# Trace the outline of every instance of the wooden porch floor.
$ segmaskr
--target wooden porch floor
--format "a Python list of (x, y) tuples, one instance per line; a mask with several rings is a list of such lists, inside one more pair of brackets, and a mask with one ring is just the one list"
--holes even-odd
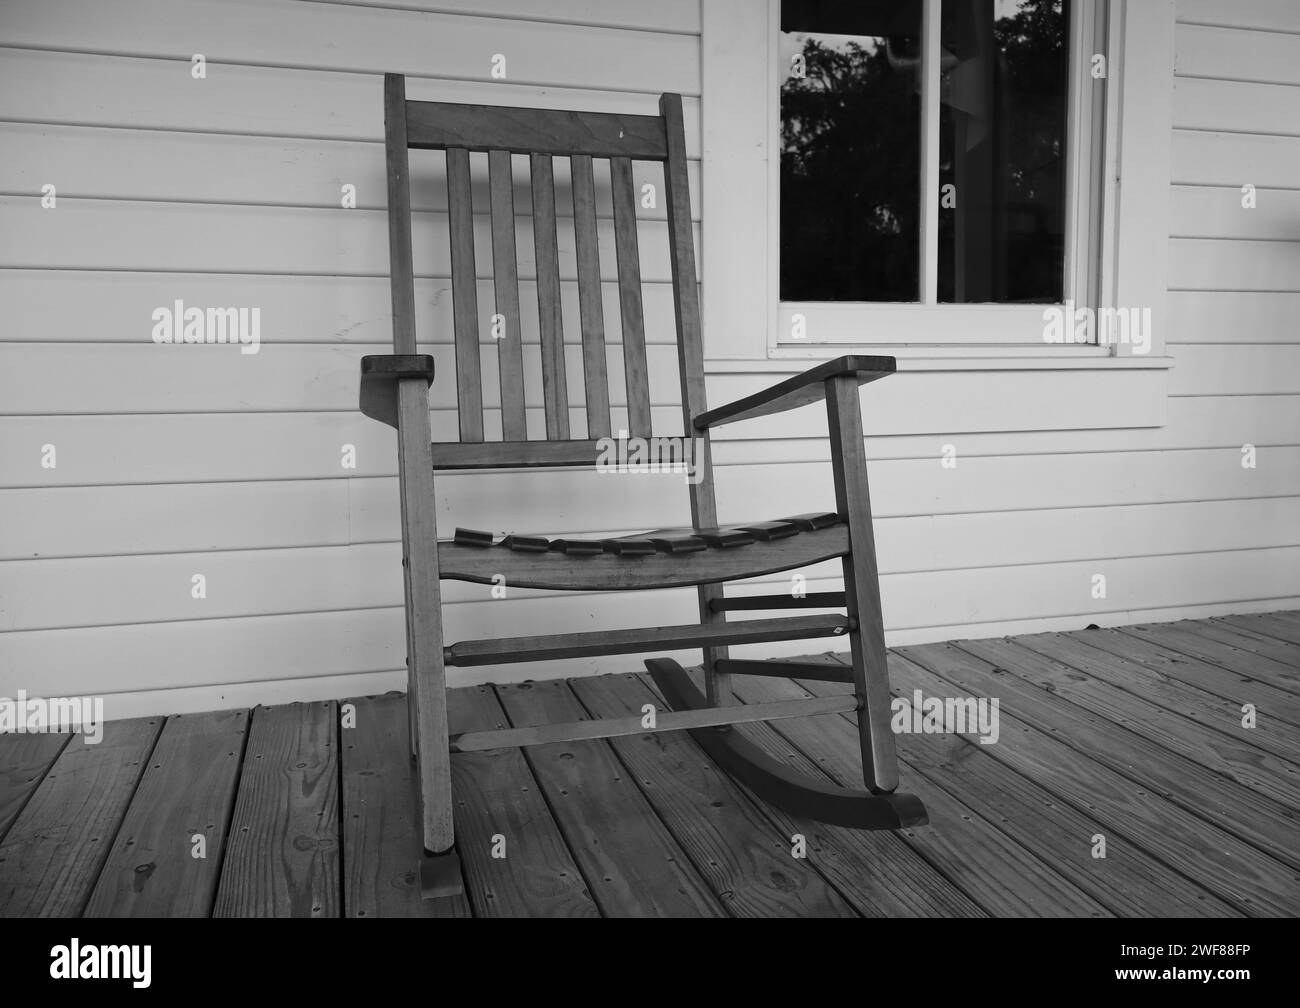
[[(688, 735), (676, 733), (454, 756), (458, 844), (466, 874), (466, 897), (422, 903), (413, 872), (418, 849), (404, 701), (400, 695), (112, 722), (98, 746), (67, 735), (0, 735), (0, 914), (72, 916), (1297, 916), (1300, 909), (1300, 612), (895, 648), (890, 671), (897, 695), (997, 697), (1001, 734), (995, 745), (956, 735), (899, 734), (905, 788), (922, 796), (932, 824), (898, 833), (861, 833), (793, 819), (755, 799), (711, 767)], [(619, 675), (582, 680), (459, 689), (452, 693), (453, 730), (639, 712), (655, 695), (641, 676)], [(742, 729), (772, 754), (811, 774), (859, 784), (856, 732), (848, 716), (834, 715)], [(740, 699), (754, 701), (806, 695), (799, 683), (738, 677)], [(1242, 728), (1244, 704), (1255, 706), (1257, 726)], [(806, 837), (806, 858), (791, 855), (794, 835)]]

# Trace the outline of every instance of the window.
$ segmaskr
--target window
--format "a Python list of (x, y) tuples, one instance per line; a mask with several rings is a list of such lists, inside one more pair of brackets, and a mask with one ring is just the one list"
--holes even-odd
[(781, 0), (774, 61), (779, 110), (778, 247), (778, 346), (818, 343), (881, 344), (1044, 344), (1044, 309), (1053, 304), (1097, 305), (1099, 295), (1102, 161), (1106, 99), (1104, 7), (1086, 0)]

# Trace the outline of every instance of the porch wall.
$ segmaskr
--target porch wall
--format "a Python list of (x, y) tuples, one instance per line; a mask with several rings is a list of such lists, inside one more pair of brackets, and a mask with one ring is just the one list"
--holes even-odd
[[(355, 412), (357, 359), (389, 341), (380, 73), (406, 72), (410, 98), (653, 113), (660, 89), (684, 94), (693, 183), (700, 174), (700, 12), (695, 1), (392, 0), (390, 6), (257, 0), (15, 0), (0, 9), (0, 113), (0, 299), (7, 324), (0, 331), (0, 479), (6, 488), (0, 532), (0, 693), (106, 693), (112, 716), (375, 692), (401, 685), (404, 650), (393, 434)], [(1173, 135), (1168, 424), (1162, 428), (936, 434), (923, 419), (946, 387), (926, 378), (883, 419), (865, 391), (870, 456), (887, 625), (891, 644), (1295, 606), (1300, 599), (1300, 199), (1300, 78), (1293, 55), (1300, 14), (1275, 3), (1180, 2)], [(629, 531), (686, 519), (685, 490), (677, 478), (559, 473), (438, 478), (443, 525), (554, 532)], [(815, 408), (739, 428), (715, 448), (722, 518), (765, 518), (832, 505), (823, 416)], [(484, 587), (446, 585), (448, 632), (457, 638), (690, 621), (690, 593), (489, 597)], [(658, 418), (679, 425), (663, 211), (641, 211), (652, 390)], [(415, 186), (420, 332), (449, 374), (450, 340), (444, 216), (436, 186)], [(152, 311), (181, 299), (188, 305), (260, 307), (262, 348), (154, 345)], [(637, 668), (635, 657), (454, 672), (454, 682)], [(710, 378), (715, 404), (780, 374)], [(443, 383), (434, 391), (434, 430), (451, 435), (454, 393)], [(567, 282), (571, 387), (580, 389), (574, 284)], [(981, 399), (1008, 395), (1004, 377), (975, 372)], [(836, 586), (827, 565), (809, 572), (809, 591)], [(1243, 184), (1257, 186), (1257, 210), (1240, 209)], [(572, 235), (560, 242), (567, 278), (573, 277)], [(955, 471), (938, 462), (946, 443), (959, 446)], [(357, 208), (340, 206), (342, 185), (356, 185)], [(1256, 445), (1257, 468), (1242, 469), (1242, 445)], [(192, 54), (207, 57), (206, 79), (191, 77)], [(57, 208), (42, 209), (38, 194), (56, 185)], [(1106, 575), (1106, 598), (1092, 598), (1093, 575)], [(541, 408), (534, 352), (530, 407)], [(495, 55), (505, 56), (505, 80), (490, 77)], [(193, 576), (206, 578), (206, 598), (192, 597)], [(343, 468), (344, 445), (355, 446), (356, 469)], [(612, 289), (605, 316), (617, 331)]]

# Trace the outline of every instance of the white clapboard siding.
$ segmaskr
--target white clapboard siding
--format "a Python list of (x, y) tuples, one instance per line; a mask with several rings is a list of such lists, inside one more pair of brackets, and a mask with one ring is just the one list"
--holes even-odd
[(1290, 0), (1201, 0), (1176, 0), (1176, 17), (1179, 23), (1211, 25), (1230, 28), (1272, 30), (1295, 33), (1300, 32), (1300, 9)]
[(1219, 344), (1226, 347), (1241, 343), (1295, 343), (1297, 339), (1297, 322), (1300, 318), (1300, 293), (1171, 291), (1168, 300), (1169, 341), (1180, 344), (1197, 343)]
[(1239, 187), (1249, 183), (1261, 188), (1294, 188), (1300, 175), (1300, 136), (1285, 136), (1193, 131), (1174, 131), (1172, 142), (1173, 184)]
[[(14, 414), (60, 414), (261, 412), (355, 410), (360, 359), (366, 348), (346, 346), (261, 346), (255, 354), (229, 344), (156, 344), (151, 342), (109, 346), (48, 343), (0, 347), (0, 359), (14, 364), (0, 370), (0, 389)], [(1081, 370), (1064, 376), (1047, 389), (1034, 372), (1010, 372), (998, 378), (999, 394), (1017, 402), (1013, 412), (989, 398), (987, 385), (976, 384), (966, 372), (902, 372), (866, 386), (862, 394), (867, 428), (874, 435), (934, 432), (1050, 429), (1061, 430), (1154, 425), (1161, 419), (1150, 413), (1133, 423), (1134, 410), (1096, 413), (1096, 388), (1090, 372)], [(728, 425), (727, 436), (746, 436), (756, 426), (769, 438), (824, 432), (825, 409), (818, 403), (788, 414)], [(666, 407), (678, 405), (675, 348), (661, 344), (647, 348), (652, 403)], [(708, 383), (711, 402), (725, 403), (762, 389), (780, 375), (715, 375)], [(435, 380), (430, 392), (437, 440), (455, 430), (450, 412), (455, 406), (455, 389), (449, 380)], [(32, 388), (19, 359), (40, 368), (66, 366), (70, 377), (61, 389)], [(541, 406), (540, 354), (534, 344), (524, 346), (526, 404)], [(500, 403), (494, 347), (480, 347), (484, 402), (493, 409)], [(577, 411), (583, 402), (580, 347), (566, 345), (569, 403)], [(625, 404), (621, 347), (607, 347), (612, 403)], [(1154, 372), (1136, 369), (1111, 376), (1116, 395), (1145, 389)], [(451, 347), (423, 346), (436, 358), (438, 374), (450, 377), (455, 357)], [(935, 405), (924, 418), (913, 417), (909, 404), (920, 396)], [(102, 383), (105, 366), (124, 376), (120, 388)], [(157, 478), (167, 477), (173, 460), (160, 454)], [(358, 414), (346, 418), (353, 427), (372, 424)], [(680, 413), (667, 433), (682, 433)], [(5, 420), (0, 420), (0, 442), (4, 439)]]
[[(386, 209), (385, 157), (382, 143), (43, 125), (27, 123), (0, 123), (0, 146), (7, 154), (0, 164), (0, 193), (37, 195), (48, 182), (64, 197), (101, 199), (342, 208), (344, 184), (352, 186), (356, 209)], [(411, 201), (415, 211), (444, 211), (448, 208), (444, 155), (416, 151), (412, 156)], [(654, 199), (649, 207), (638, 201), (638, 214), (645, 219), (667, 219), (662, 164), (638, 161), (633, 162), (634, 189)], [(516, 154), (512, 159), (517, 214), (531, 214), (529, 158)], [(596, 160), (594, 173), (597, 216), (608, 219), (612, 214), (608, 162)], [(472, 205), (485, 210), (490, 205), (484, 154), (472, 154)], [(553, 160), (557, 206), (572, 207), (570, 164), (566, 157)], [(688, 163), (694, 218), (699, 220), (699, 161)]]
[[(292, 481), (222, 482), (93, 486), (33, 487), (9, 491), (10, 510), (0, 528), (0, 560), (47, 557), (81, 557), (329, 545), (396, 539), (396, 489), (390, 477), (341, 477)], [(1225, 448), (1240, 453), (1240, 446), (1272, 447), (1293, 442), (1300, 427), (1300, 396), (1229, 397), (1187, 396), (1171, 400), (1169, 427), (1130, 431), (1028, 432), (1013, 434), (869, 437), (868, 456), (872, 459), (941, 459), (945, 442), (954, 444), (959, 458), (1126, 450)], [(824, 435), (795, 439), (768, 438), (714, 443), (715, 462), (725, 465), (829, 461), (829, 449)], [(724, 522), (749, 516), (723, 515)]]
[(1300, 289), (1300, 241), (1253, 241), (1229, 239), (1172, 238), (1169, 243), (1169, 283), (1172, 290), (1296, 292)]
[(1241, 185), (1233, 187), (1173, 186), (1170, 213), (1171, 232), (1177, 238), (1258, 239), (1292, 242), (1300, 241), (1297, 222), (1300, 218), (1300, 189), (1262, 189), (1255, 183), (1254, 208), (1243, 207), (1244, 196)]
[[(150, 343), (155, 309), (181, 302), (206, 309), (229, 306), (258, 307), (263, 321), (262, 340), (268, 344), (362, 344), (373, 354), (393, 345), (388, 276), (360, 277), (280, 276), (235, 273), (223, 274), (0, 269), (0, 303), (12, 306), (6, 317), (5, 337), (19, 342)], [(450, 281), (447, 277), (415, 280), (416, 326), (420, 343), (451, 345), (454, 341)], [(671, 283), (644, 284), (645, 337), (648, 343), (676, 345)], [(539, 344), (535, 282), (521, 282), (521, 340), (527, 344)], [(602, 283), (602, 304), (608, 343), (622, 341), (617, 283)], [(581, 344), (581, 332), (567, 321), (578, 317), (577, 282), (567, 281), (560, 285), (566, 343)], [(495, 307), (492, 281), (483, 279), (477, 285), (480, 331), (487, 337)], [(84, 310), (89, 302), (99, 307), (92, 316)]]
[[(395, 434), (356, 412), (358, 358), (391, 346), (383, 156), (382, 72), (405, 72), (410, 99), (655, 114), (660, 91), (682, 93), (697, 239), (711, 239), (698, 196), (702, 165), (700, 3), (580, 0), (365, 0), (301, 3), (264, 0), (11, 0), (0, 14), (0, 305), (0, 608), (0, 693), (107, 693), (113, 717), (331, 697), (404, 687)], [(1300, 7), (1280, 0), (1178, 0), (1171, 124), (1168, 302), (1161, 317), (1173, 369), (1099, 366), (1066, 371), (908, 370), (864, 388), (862, 399), (889, 642), (900, 643), (1279, 608), (1300, 603), (1300, 239), (1300, 72), (1293, 57)], [(502, 531), (621, 534), (688, 520), (682, 478), (561, 471), (437, 475), (439, 534), (461, 525)], [(714, 440), (720, 519), (731, 522), (834, 506), (824, 411), (819, 405), (719, 429)], [(446, 584), (446, 616), (451, 639), (688, 622), (697, 617), (692, 591), (488, 595), (483, 585)], [(412, 152), (417, 332), (439, 367), (429, 414), (436, 439), (456, 437), (444, 166), (440, 153)], [(661, 168), (638, 163), (635, 182), (657, 187), (655, 206), (638, 207), (654, 425), (663, 433), (681, 432)], [(190, 307), (259, 307), (262, 342), (256, 355), (229, 346), (153, 344), (153, 311), (179, 299)], [(527, 415), (533, 438), (543, 431), (526, 161), (515, 159)], [(568, 165), (556, 169), (571, 425), (585, 432)], [(614, 430), (626, 423), (607, 175), (596, 168)], [(487, 337), (494, 302), (486, 217), (476, 220), (485, 431), (500, 436), (496, 350)], [(641, 655), (452, 671), (453, 683), (640, 669)], [(746, 362), (710, 362), (710, 404), (748, 395), (807, 366), (746, 370)], [(743, 655), (793, 654), (841, 645), (825, 640), (736, 649)], [(838, 589), (836, 563), (808, 568), (809, 590)], [(787, 590), (786, 573), (732, 586), (735, 594)], [(474, 205), (486, 209), (483, 157), (474, 155)], [(206, 79), (189, 74), (195, 50), (208, 58)], [(57, 186), (57, 210), (39, 206), (44, 185)], [(340, 206), (343, 185), (357, 186), (357, 209)], [(506, 79), (491, 78), (493, 55), (506, 56)], [(206, 577), (207, 598), (190, 596), (195, 573)], [(1241, 207), (1243, 185), (1255, 185), (1256, 209)]]
[[(69, 612), (77, 613), (77, 627), (394, 607), (402, 604), (400, 541), (343, 546), (117, 557), (8, 561), (0, 564), (0, 631), (66, 628)], [(1016, 565), (1172, 555), (1207, 551), (1262, 550), (1281, 544), (1300, 545), (1300, 497), (1128, 507), (1104, 507), (882, 519), (877, 525), (881, 574), (947, 571)], [(452, 582), (443, 587), (443, 605), (493, 605), (492, 585)], [(808, 579), (834, 579), (836, 563), (823, 563), (804, 570)], [(759, 584), (789, 585), (790, 574), (776, 574), (755, 579)], [(204, 578), (203, 598), (192, 597), (195, 575)]]
[[(59, 690), (70, 693), (163, 689), (195, 683), (214, 684), (379, 671), (400, 667), (404, 653), (401, 609), (381, 609), (7, 633), (0, 636), (0, 693), (7, 695), (33, 684), (41, 669), (60, 668)], [(896, 631), (1065, 620), (1076, 626), (1142, 610), (1214, 606), (1228, 593), (1243, 601), (1300, 597), (1300, 547), (1279, 548), (945, 571), (939, 579), (929, 573), (882, 576), (884, 617)], [(666, 623), (696, 619), (694, 594), (685, 590), (652, 593), (589, 594), (581, 597), (508, 598), (484, 604), (447, 606), (447, 626), (450, 640), (645, 625), (648, 605)], [(639, 655), (450, 671), (453, 684), (493, 678), (504, 680), (640, 668)], [(758, 653), (797, 653), (809, 650), (810, 642), (789, 642), (783, 647), (763, 647)], [(1106, 598), (1092, 597), (1096, 574), (1106, 577)], [(833, 583), (808, 582), (809, 591), (830, 587)], [(184, 680), (176, 656), (185, 655)]]
[[(7, 224), (0, 236), (0, 267), (99, 270), (111, 269), (361, 276), (388, 276), (387, 215), (382, 211), (63, 199), (55, 209), (43, 209), (38, 198), (0, 197), (0, 212)], [(422, 277), (450, 277), (450, 255), (446, 212), (424, 212), (411, 215), (415, 273)], [(642, 221), (639, 250), (642, 275), (647, 282), (671, 282), (666, 221)], [(518, 270), (522, 279), (535, 278), (532, 218), (516, 217)], [(573, 218), (561, 218), (557, 225), (560, 275), (564, 280), (576, 280)], [(490, 218), (485, 214), (474, 215), (478, 276), (491, 277)], [(617, 281), (612, 220), (600, 220), (597, 227), (601, 250), (601, 277), (607, 281)]]
[[(476, 17), (467, 14), (376, 9), (349, 5), (269, 3), (260, 0), (119, 0), (111, 5), (92, 0), (6, 0), (3, 27), (6, 43), (21, 47), (183, 60), (188, 78), (191, 54), (201, 51), (208, 61), (207, 79), (217, 76), (223, 63), (341, 71), (363, 74), (398, 73), (491, 82), (495, 55), (505, 55), (505, 80), (561, 87), (699, 93), (698, 39), (682, 33), (655, 33), (526, 20)], [(455, 39), (455, 44), (436, 45), (438, 38)]]
[(446, 12), (454, 11), (490, 17), (553, 21), (574, 24), (586, 24), (617, 28), (630, 28), (698, 35), (701, 25), (699, 0), (658, 0), (653, 4), (620, 4), (599, 0), (470, 0), (324, 0), (360, 6), (370, 6)]
[(1176, 28), (1176, 73), (1182, 76), (1283, 84), (1300, 84), (1300, 60), (1296, 59), (1294, 33), (1226, 29), (1201, 25), (1181, 24)]
[[(191, 80), (188, 55), (175, 59), (137, 58), (70, 52), (6, 49), (0, 63), (0, 119), (8, 121), (301, 138), (383, 141), (382, 80), (378, 75), (251, 65), (227, 65), (200, 82)], [(658, 95), (667, 88), (661, 84), (648, 93), (626, 90), (593, 90), (589, 83), (570, 89), (497, 81), (468, 81), (407, 77), (407, 99), (656, 115)], [(700, 99), (686, 96), (683, 103), (688, 158), (700, 158)], [(564, 59), (564, 53), (551, 52), (551, 59)]]
[(1290, 85), (1180, 77), (1174, 80), (1172, 119), (1175, 128), (1296, 136), (1300, 136), (1300, 103), (1295, 102), (1294, 87)]

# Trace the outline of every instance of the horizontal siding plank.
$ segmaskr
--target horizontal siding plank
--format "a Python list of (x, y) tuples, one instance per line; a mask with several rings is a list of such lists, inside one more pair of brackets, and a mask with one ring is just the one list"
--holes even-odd
[[(10, 490), (10, 509), (0, 529), (0, 560), (15, 559), (335, 545), (397, 538), (396, 485), (392, 476), (108, 486), (52, 486)], [(959, 457), (1006, 456), (1221, 447), (1238, 451), (1246, 443), (1269, 447), (1295, 440), (1300, 428), (1300, 396), (1182, 397), (1170, 402), (1170, 427), (1138, 431), (952, 435)], [(713, 455), (718, 466), (827, 462), (829, 447), (811, 420), (798, 439), (714, 442)], [(870, 460), (940, 458), (947, 437), (900, 436), (867, 440)], [(290, 444), (322, 417), (290, 414), (264, 418), (269, 439)], [(377, 428), (372, 439), (356, 445), (363, 459), (373, 450), (396, 465), (388, 432)], [(455, 486), (455, 475), (440, 476), (439, 485)], [(612, 529), (613, 508), (598, 526)], [(674, 493), (672, 480), (662, 486), (665, 499)]]
[(1300, 241), (1291, 242), (1171, 238), (1169, 245), (1169, 287), (1175, 290), (1246, 291), (1268, 291), (1295, 292), (1300, 290)]
[(1257, 135), (1186, 130), (1175, 130), (1172, 139), (1172, 183), (1177, 184), (1239, 187), (1247, 183), (1261, 187), (1296, 188), (1300, 179), (1300, 137)]
[[(181, 299), (188, 307), (253, 306), (260, 307), (265, 343), (359, 344), (372, 348), (392, 345), (389, 277), (260, 276), (252, 274), (189, 274), (183, 273), (0, 269), (0, 303), (6, 304), (6, 326), (0, 341), (139, 343), (151, 341), (153, 311)], [(453, 335), (449, 278), (415, 280), (416, 330), (421, 343), (452, 345)], [(652, 343), (675, 343), (671, 283), (644, 284), (647, 338)], [(607, 342), (620, 343), (617, 282), (602, 283), (602, 298), (609, 327)], [(491, 280), (481, 280), (477, 286), (480, 327), (489, 334), (495, 304)], [(561, 305), (566, 317), (578, 318), (578, 294), (576, 280), (561, 283)], [(522, 342), (539, 343), (536, 310), (522, 313)], [(535, 282), (520, 284), (522, 304), (536, 304)], [(95, 316), (88, 321), (83, 305), (96, 304)], [(575, 328), (565, 334), (576, 346), (581, 336)]]
[(660, 0), (654, 4), (612, 4), (605, 0), (548, 0), (542, 12), (535, 0), (326, 0), (326, 2), (344, 2), (356, 5), (431, 11), (467, 13), (485, 17), (557, 21), (567, 23), (622, 28), (679, 32), (699, 34), (701, 23), (698, 0)]
[[(31, 694), (94, 694), (109, 684), (114, 691), (167, 690), (224, 683), (241, 684), (399, 669), (405, 652), (402, 611), (385, 609), (0, 634), (0, 696), (24, 687)], [(1225, 600), (1286, 599), (1300, 597), (1300, 546), (1274, 549), (888, 575), (881, 578), (885, 624), (891, 632), (985, 624), (1000, 633), (1005, 622), (1062, 619), (1079, 626), (1089, 622), (1129, 622), (1136, 611), (1223, 605)], [(522, 597), (446, 608), (449, 640), (575, 630), (690, 622), (696, 616), (694, 593), (683, 590), (568, 597)], [(638, 670), (641, 659), (630, 655), (455, 671), (452, 685)], [(736, 649), (738, 658), (807, 652), (807, 642), (795, 641), (783, 650), (767, 644)], [(1092, 577), (1099, 572), (1107, 576), (1107, 599), (1092, 599)], [(698, 661), (698, 651), (671, 655), (689, 664)], [(809, 583), (809, 590), (832, 589), (830, 581)], [(115, 656), (111, 670), (103, 667), (104, 654)]]
[[(56, 210), (41, 209), (39, 198), (0, 197), (6, 227), (0, 235), (0, 267), (76, 269), (304, 274), (388, 277), (387, 214), (382, 211), (60, 199)], [(430, 212), (412, 214), (415, 273), (422, 277), (450, 277), (447, 214)], [(642, 276), (649, 282), (670, 282), (666, 222), (646, 221), (640, 225)], [(577, 279), (572, 218), (563, 218), (558, 229), (561, 279)], [(535, 278), (531, 218), (517, 218), (520, 278)], [(490, 218), (482, 213), (474, 218), (476, 243), (485, 249), (490, 239)], [(613, 249), (613, 221), (601, 220), (597, 228), (601, 247)], [(602, 262), (602, 281), (617, 280), (614, 261)], [(479, 265), (479, 277), (490, 277), (490, 259)]]
[[(5, 121), (295, 137), (383, 142), (382, 82), (379, 76), (263, 66), (225, 65), (201, 82), (189, 78), (190, 38), (175, 59), (154, 59), (7, 48), (0, 64), (0, 118)], [(658, 94), (667, 86), (659, 80), (645, 93), (628, 90), (555, 89), (505, 81), (467, 81), (411, 77), (406, 81), (409, 100), (436, 101), (656, 115)], [(700, 99), (688, 96), (683, 103), (688, 158), (701, 157)]]
[[(8, 415), (74, 415), (124, 413), (226, 413), (356, 410), (360, 358), (374, 348), (336, 345), (274, 345), (275, 319), (261, 316), (262, 341), (256, 354), (228, 344), (154, 344), (149, 338), (150, 323), (145, 317), (138, 342), (91, 346), (66, 343), (0, 344), (0, 402)], [(1048, 382), (1036, 371), (1008, 371), (973, 382), (965, 372), (904, 372), (869, 388), (862, 396), (870, 435), (938, 430), (1057, 429), (1153, 425), (1160, 419), (1152, 410), (1109, 410), (1107, 418), (1085, 415), (1071, 420), (1074, 409), (1084, 410), (1100, 393), (1113, 390), (1116, 396), (1150, 387), (1151, 373), (1138, 370), (1099, 373), (1080, 370), (1054, 373)], [(647, 348), (651, 404), (676, 407), (679, 393), (677, 353), (674, 345), (661, 343)], [(441, 344), (420, 348), (435, 357), (437, 369), (429, 400), (433, 411), (455, 409), (453, 347)], [(774, 382), (771, 374), (719, 375), (708, 381), (713, 402), (733, 402)], [(524, 345), (526, 406), (543, 406), (539, 346), (530, 342)], [(814, 403), (761, 425), (771, 436), (808, 417), (825, 430), (825, 406)], [(626, 406), (621, 345), (606, 347), (612, 405)], [(482, 372), (494, 375), (496, 351), (490, 340), (483, 339), (479, 347)], [(500, 408), (499, 388), (490, 380), (482, 392), (486, 408)], [(566, 345), (566, 366), (571, 369), (582, 364), (581, 344)], [(580, 382), (568, 389), (568, 406), (576, 409), (585, 403)], [(60, 382), (51, 387), (31, 382), (33, 374), (60, 374)], [(925, 401), (930, 420), (924, 422), (908, 404)], [(989, 399), (1013, 401), (1012, 411)], [(989, 395), (996, 382), (1000, 396)]]
[[(1297, 341), (1295, 320), (1300, 317), (1300, 294), (1271, 292), (1223, 292), (1171, 291), (1167, 303), (1167, 340), (1177, 344), (1200, 343), (1226, 344), (1245, 343), (1293, 343)], [(1292, 425), (1291, 430), (1300, 430), (1300, 426)]]
[[(1271, 83), (1300, 84), (1300, 62), (1296, 58), (1296, 42), (1293, 34), (1181, 24), (1175, 28), (1175, 73), (1181, 76)], [(1237, 19), (1234, 11), (1231, 20)]]
[[(0, 122), (0, 145), (7, 153), (0, 165), (0, 193), (38, 194), (46, 183), (55, 184), (60, 197), (340, 208), (343, 184), (354, 185), (356, 209), (381, 210), (386, 208), (384, 149), (379, 142), (327, 140)], [(414, 211), (446, 211), (445, 160), (439, 155), (412, 154), (411, 204)], [(532, 213), (526, 160), (518, 157), (513, 163), (518, 214)], [(652, 162), (634, 162), (634, 181), (638, 194), (647, 183), (662, 193), (663, 166)], [(568, 158), (555, 160), (556, 199), (561, 207), (572, 205)], [(597, 216), (608, 218), (612, 213), (608, 169), (595, 172)], [(488, 206), (487, 180), (483, 165), (472, 158), (474, 206)], [(693, 206), (698, 221), (700, 161), (689, 162)], [(666, 204), (657, 198), (654, 207), (637, 206), (639, 217), (666, 220)]]
[(1292, 394), (1300, 393), (1300, 343), (1288, 346), (1178, 346), (1175, 350), (1177, 365), (1172, 371), (1170, 389), (1171, 395), (1225, 395)]
[(1263, 239), (1289, 243), (1300, 241), (1296, 223), (1300, 216), (1300, 190), (1256, 188), (1254, 195), (1255, 207), (1243, 207), (1244, 196), (1241, 186), (1253, 180), (1244, 179), (1235, 187), (1173, 186), (1171, 193), (1170, 214), (1170, 232), (1175, 237), (1202, 238)]
[[(344, 546), (2, 562), (0, 568), (0, 632), (391, 607), (401, 606), (400, 550), (395, 523), (384, 530), (390, 541)], [(1125, 558), (1300, 545), (1300, 497), (1122, 507), (1102, 507), (919, 517), (877, 517), (878, 561), (883, 575), (1043, 563), (1079, 562), (1102, 557)], [(443, 588), (443, 605), (490, 603), (490, 586), (449, 581)], [(569, 529), (570, 534), (623, 534), (644, 529), (610, 526), (608, 513), (600, 524)], [(834, 562), (805, 569), (808, 577), (835, 577)], [(194, 599), (190, 590), (195, 573), (204, 576), (206, 597)], [(790, 576), (777, 574), (758, 581), (783, 586)], [(551, 532), (530, 526), (528, 532)], [(772, 517), (764, 512), (749, 519)]]
[(1228, 6), (1221, 0), (1178, 0), (1174, 8), (1178, 22), (1186, 22), (1292, 32), (1300, 32), (1300, 9), (1290, 0), (1235, 0)]
[(1172, 124), (1175, 128), (1291, 136), (1300, 136), (1300, 102), (1296, 102), (1294, 87), (1287, 85), (1221, 81), (1195, 78), (1175, 78), (1173, 83)]
[(181, 86), (205, 86), (203, 81), (189, 82), (189, 58), (199, 43), (210, 64), (209, 79), (223, 63), (328, 69), (368, 74), (397, 73), (492, 81), (493, 54), (506, 55), (506, 79), (546, 86), (608, 88), (622, 90), (672, 90), (697, 96), (700, 90), (699, 39), (679, 34), (655, 34), (585, 26), (337, 4), (270, 4), (255, 0), (123, 0), (108, 6), (91, 0), (10, 0), (5, 11), (5, 39), (12, 46), (178, 59)]

